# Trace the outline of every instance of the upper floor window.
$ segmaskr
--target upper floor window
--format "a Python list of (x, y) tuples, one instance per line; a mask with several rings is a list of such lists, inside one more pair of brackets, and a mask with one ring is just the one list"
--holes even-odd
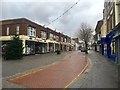
[(7, 31), (6, 34), (9, 35), (9, 27), (7, 27)]
[(67, 42), (67, 39), (65, 37), (64, 41)]
[(36, 29), (33, 27), (29, 26), (27, 30), (28, 31), (28, 35), (31, 36), (35, 37), (36, 35)]
[(41, 38), (42, 38), (46, 39), (46, 35), (47, 37), (46, 32), (42, 31), (41, 31)]
[(68, 42), (71, 43), (71, 39), (69, 37)]
[(56, 41), (59, 41), (59, 36), (56, 36)]
[(7, 27), (7, 31), (6, 34), (9, 35), (9, 27)]
[(62, 43), (64, 41), (62, 36), (61, 39)]
[(19, 35), (19, 26), (16, 26), (16, 34)]
[(55, 36), (54, 34), (53, 39), (56, 40), (56, 35)]
[(50, 34), (50, 39), (53, 40), (54, 38), (54, 36), (51, 32)]

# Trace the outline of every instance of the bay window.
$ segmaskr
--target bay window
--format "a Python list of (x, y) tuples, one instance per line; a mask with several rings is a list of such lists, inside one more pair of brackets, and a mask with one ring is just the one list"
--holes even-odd
[(46, 32), (42, 31), (41, 31), (41, 37), (42, 39), (46, 39), (46, 35), (47, 37)]
[(50, 40), (53, 40), (54, 38), (54, 36), (51, 32), (50, 34)]
[(36, 29), (33, 27), (29, 26), (27, 30), (28, 31), (27, 35), (30, 36), (31, 36), (35, 37), (36, 35)]

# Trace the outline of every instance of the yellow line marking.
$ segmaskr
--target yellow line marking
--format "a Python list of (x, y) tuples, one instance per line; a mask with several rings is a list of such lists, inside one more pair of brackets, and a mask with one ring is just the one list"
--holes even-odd
[[(58, 61), (51, 64), (45, 66), (39, 67), (38, 68), (34, 68), (35, 69), (28, 70), (22, 73), (17, 73), (17, 74), (8, 77), (5, 77), (5, 78), (8, 78), (9, 80), (14, 80), (15, 79), (21, 78), (30, 74), (32, 74), (36, 72), (40, 71), (48, 67), (56, 64), (58, 63), (61, 62), (61, 61)], [(66, 55), (65, 58), (69, 55)], [(65, 60), (64, 58), (62, 61)], [(20, 76), (17, 76), (17, 75), (20, 75)], [(10, 77), (11, 79), (9, 79)], [(12, 78), (13, 77), (13, 78)]]
[[(8, 80), (12, 80), (24, 77), (25, 76), (35, 73), (44, 69), (48, 67), (58, 63), (57, 61), (56, 63), (52, 63), (52, 64), (41, 67), (29, 70), (25, 72), (19, 74), (21, 74), (21, 75), (14, 78)], [(14, 76), (9, 76), (12, 77)], [(23, 75), (22, 76), (22, 74), (23, 74)]]
[(85, 71), (89, 64), (88, 60), (87, 63), (83, 70), (77, 75), (78, 76), (74, 78), (69, 84), (64, 87), (65, 88), (67, 88), (69, 86), (78, 79), (79, 76)]
[[(34, 68), (34, 69), (29, 70), (22, 73), (18, 73), (14, 75), (5, 78), (12, 78), (12, 79), (9, 79), (9, 80), (14, 80), (14, 79), (17, 79), (29, 75), (29, 74), (33, 74), (33, 73), (40, 71), (48, 67), (58, 63), (59, 61), (55, 63), (53, 63), (42, 67)], [(17, 76), (17, 75), (20, 75), (20, 76)], [(16, 76), (16, 77), (15, 76)], [(13, 78), (12, 77), (13, 77)], [(14, 78), (15, 77), (15, 78)]]
[(23, 75), (15, 77), (15, 78), (10, 79), (8, 80), (12, 80), (24, 77), (25, 76), (35, 73), (44, 69), (38, 69), (40, 70), (32, 71), (28, 72), (23, 74)]
[(56, 62), (54, 63), (52, 63), (52, 65), (56, 64)]

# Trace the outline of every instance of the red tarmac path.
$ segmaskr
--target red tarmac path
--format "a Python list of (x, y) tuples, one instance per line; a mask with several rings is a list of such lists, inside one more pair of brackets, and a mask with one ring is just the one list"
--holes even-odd
[(88, 64), (87, 58), (81, 54), (77, 52), (74, 52), (70, 54), (65, 57), (64, 60), (60, 61), (60, 62), (53, 64), (41, 69), (38, 71), (21, 76), (16, 77), (8, 80), (10, 82), (18, 84), (28, 88), (67, 88), (71, 83), (75, 81), (78, 76), (87, 68)]

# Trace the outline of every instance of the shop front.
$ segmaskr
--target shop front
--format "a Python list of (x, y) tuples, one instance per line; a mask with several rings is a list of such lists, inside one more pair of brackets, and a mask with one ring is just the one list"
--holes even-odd
[(60, 47), (58, 43), (55, 43), (55, 50), (60, 50)]
[(115, 62), (118, 63), (120, 63), (120, 23), (117, 25), (116, 25), (113, 29), (106, 37), (107, 50), (107, 54), (108, 58), (109, 58)]
[(107, 49), (105, 41), (105, 38), (103, 36), (101, 39), (101, 53), (102, 55), (106, 55), (106, 51)]
[(114, 31), (114, 37), (113, 37), (115, 45), (115, 51), (116, 59), (115, 59), (117, 64), (120, 64), (120, 23), (113, 29)]
[(114, 31), (111, 31), (106, 37), (107, 51), (107, 57), (111, 59), (111, 60), (115, 62), (116, 55), (115, 54), (115, 45), (114, 41), (116, 40), (113, 39), (114, 33)]
[(54, 52), (54, 43), (49, 43), (49, 52)]
[(100, 40), (98, 40), (96, 46), (96, 50), (97, 52), (101, 52), (101, 44)]
[(28, 55), (34, 55), (35, 53), (35, 41), (30, 41), (26, 40), (25, 43), (25, 54)]
[(46, 53), (47, 51), (47, 43), (37, 42), (35, 42), (35, 54), (37, 54)]
[(116, 63), (119, 64), (120, 64), (120, 35), (118, 36), (117, 36), (115, 40), (116, 46), (115, 45), (116, 49), (115, 48), (116, 51)]

